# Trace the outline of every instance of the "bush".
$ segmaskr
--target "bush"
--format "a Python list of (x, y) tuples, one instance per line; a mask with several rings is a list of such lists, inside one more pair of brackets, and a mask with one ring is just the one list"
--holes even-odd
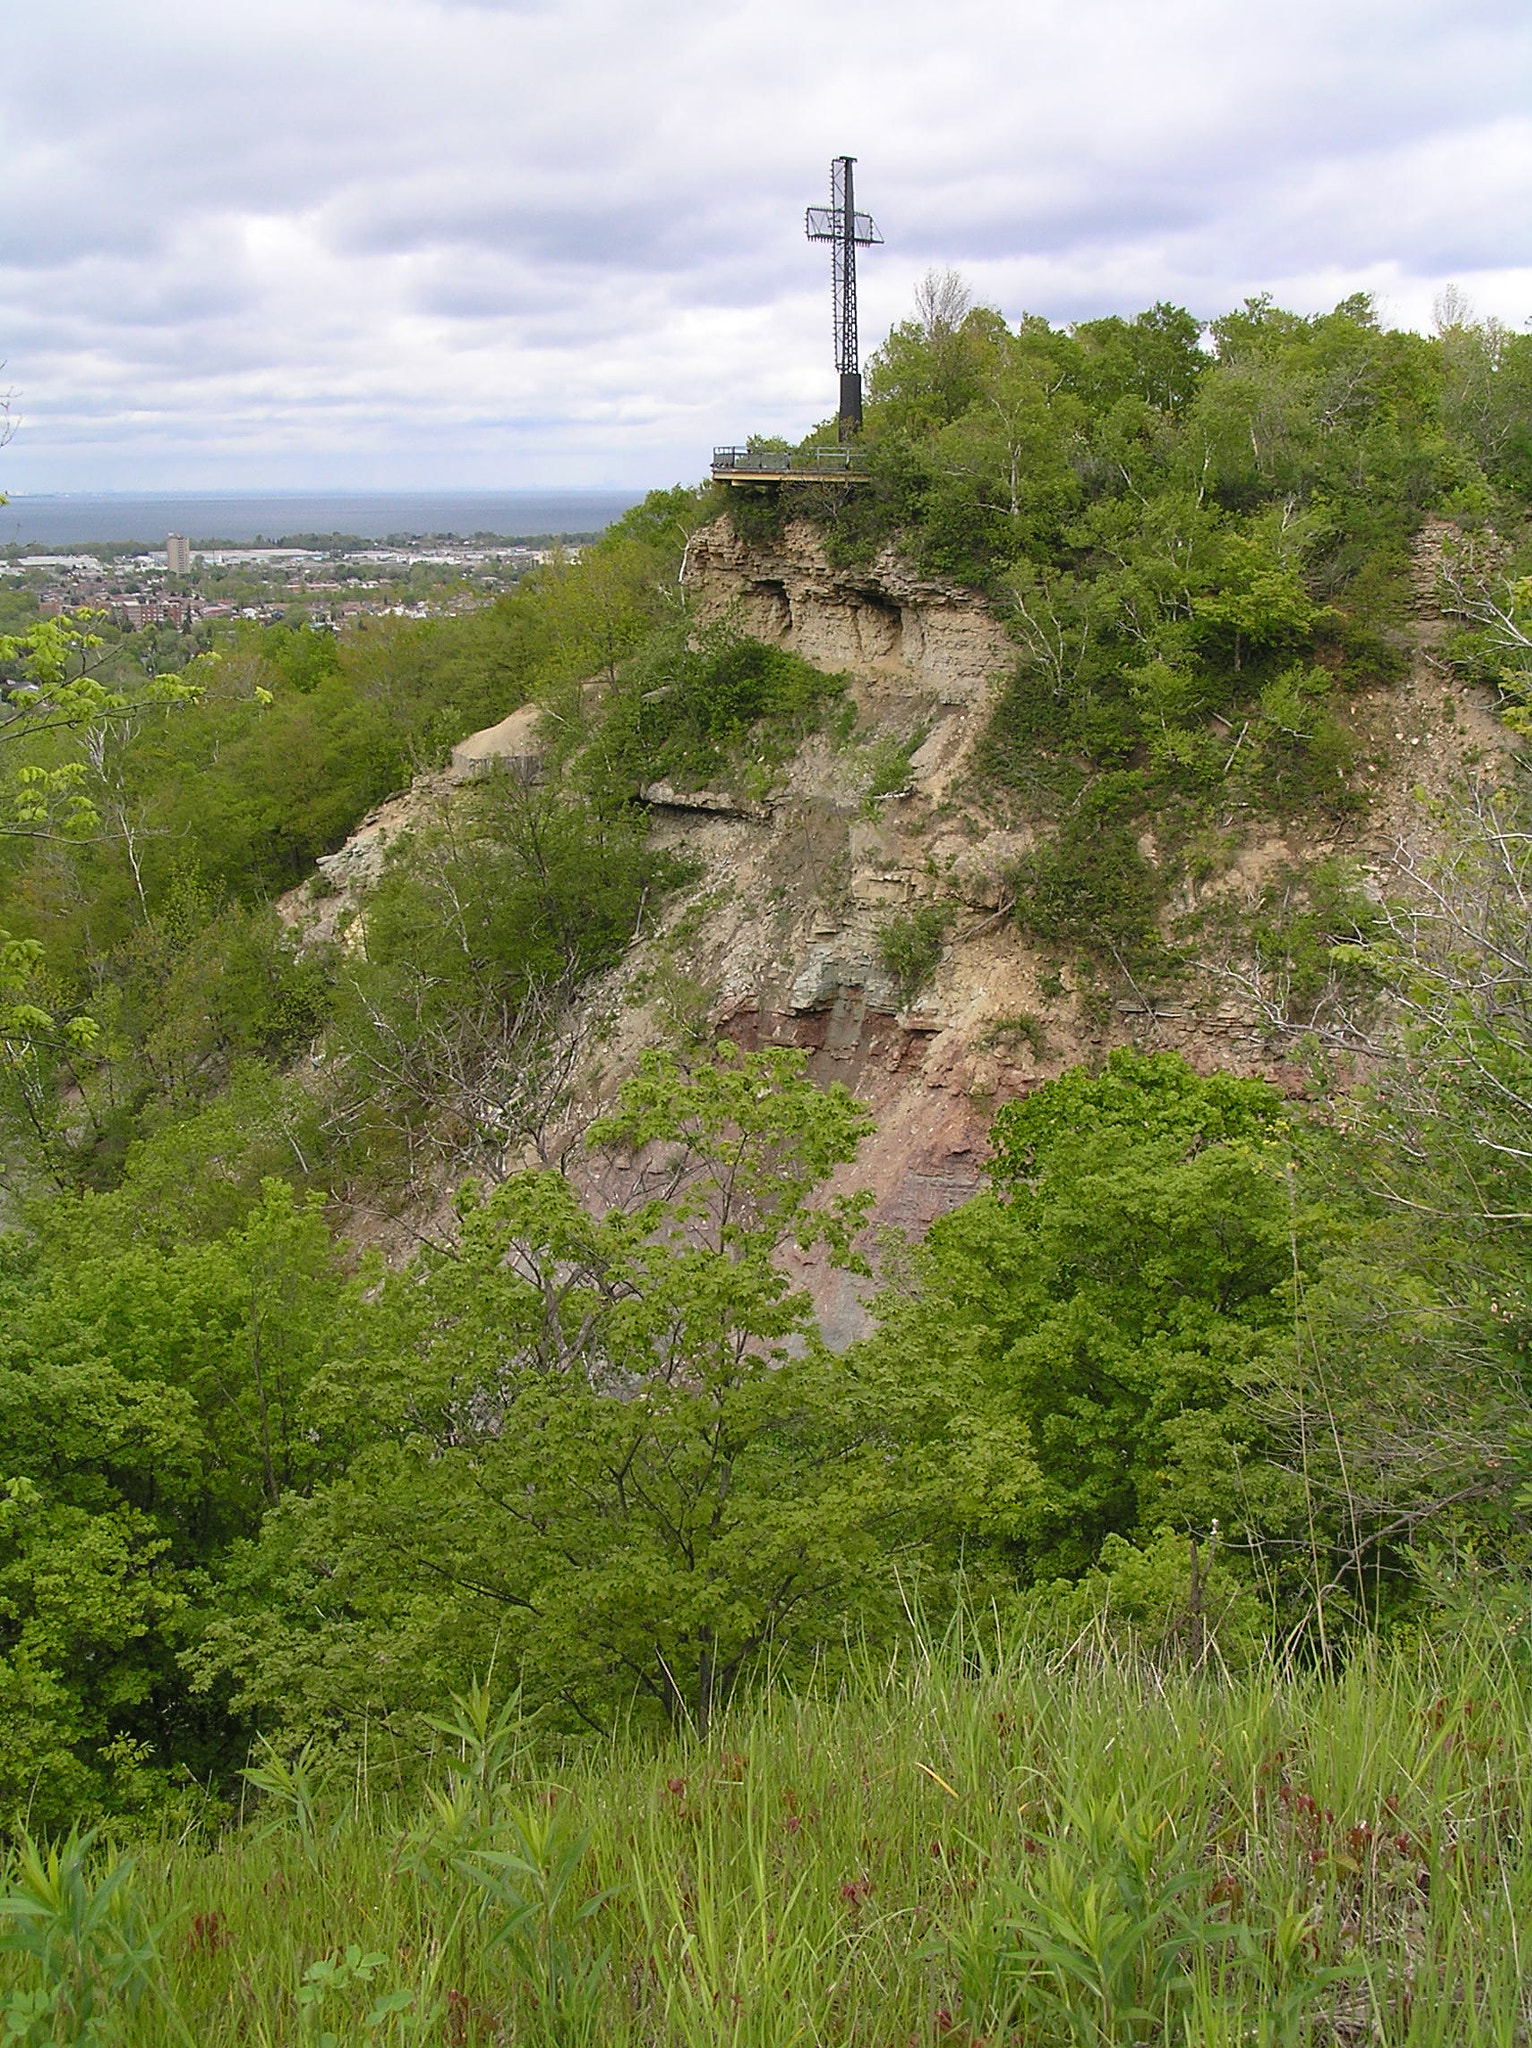
[(927, 735), (927, 729), (923, 727), (902, 741), (890, 734), (880, 737), (871, 748), (868, 757), (868, 784), (863, 794), (863, 808), (870, 812), (877, 798), (905, 794), (909, 787), (913, 757)]
[(929, 982), (938, 964), (953, 915), (952, 906), (941, 903), (928, 903), (893, 913), (882, 923), (877, 940), (879, 961), (895, 980), (906, 1003)]
[(600, 799), (626, 801), (648, 782), (661, 779), (681, 788), (696, 788), (718, 781), (731, 782), (779, 767), (846, 691), (846, 677), (826, 674), (794, 654), (717, 625), (691, 640), (684, 622), (654, 636), (620, 675), (576, 777)]
[(787, 523), (787, 511), (780, 486), (773, 484), (741, 485), (732, 487), (727, 509), (730, 524), (739, 539), (748, 545), (765, 547), (779, 544), (784, 536)]
[(1018, 929), (1035, 940), (1116, 963), (1127, 971), (1165, 969), (1172, 961), (1156, 926), (1164, 889), (1159, 871), (1141, 854), (1132, 818), (1139, 792), (1136, 777), (1104, 777), (1089, 789), (1053, 839), (1033, 849), (1016, 868), (1017, 898), (1015, 917)]
[(1339, 999), (1351, 1005), (1364, 1000), (1378, 988), (1377, 976), (1364, 958), (1358, 958), (1358, 943), (1372, 937), (1378, 920), (1355, 872), (1344, 862), (1333, 857), (1318, 860), (1311, 868), (1282, 874), (1267, 889), (1254, 922), (1252, 935), (1255, 958), (1266, 987), (1280, 1003), (1289, 1024), (1312, 1025), (1325, 1005)]

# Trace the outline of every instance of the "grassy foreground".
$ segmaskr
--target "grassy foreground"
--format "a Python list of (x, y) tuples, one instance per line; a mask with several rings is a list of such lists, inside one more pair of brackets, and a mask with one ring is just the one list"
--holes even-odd
[(708, 1742), (623, 1739), (549, 1761), (514, 1716), (478, 1695), (457, 1704), (428, 1795), (406, 1801), (378, 1789), (376, 1768), (325, 1782), (310, 1762), (258, 1766), (262, 1790), (245, 1823), (213, 1842), (159, 1842), (119, 1860), (101, 1842), (13, 1857), (0, 1962), (1, 2039), (9, 2042), (761, 2044), (1252, 2042), (1516, 2043), (1532, 2040), (1532, 1753), (1528, 1680), (1494, 1642), (1436, 1653), (1366, 1653), (1339, 1677), (1165, 1675), (1094, 1649), (981, 1657), (954, 1641), (829, 1699), (769, 1696), (720, 1720)]

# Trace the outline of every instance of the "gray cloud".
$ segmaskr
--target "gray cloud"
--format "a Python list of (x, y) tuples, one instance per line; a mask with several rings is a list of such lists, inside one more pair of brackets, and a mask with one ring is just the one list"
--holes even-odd
[(958, 263), (1001, 308), (1073, 319), (1174, 297), (1209, 315), (1264, 287), (1308, 311), (1358, 288), (1378, 290), (1396, 317), (1420, 322), (1449, 278), (1484, 310), (1518, 323), (1532, 310), (1532, 18), (1520, 0), (1032, 0), (949, 0), (939, 19), (922, 0), (845, 0), (834, 14), (799, 0), (319, 0), (54, 0), (12, 23), (3, 82), (8, 194), (0, 255), (0, 348), (24, 421), (3, 468), (12, 488), (652, 481), (699, 473), (713, 438), (800, 428), (829, 409), (828, 260), (801, 240), (802, 206), (822, 198), (831, 153), (859, 152), (859, 193), (889, 238), (862, 271), (863, 347), (908, 309), (913, 282), (930, 264)]

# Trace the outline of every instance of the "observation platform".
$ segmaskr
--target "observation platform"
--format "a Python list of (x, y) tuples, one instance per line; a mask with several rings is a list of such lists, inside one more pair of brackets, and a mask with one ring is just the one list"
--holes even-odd
[(759, 484), (866, 483), (868, 479), (863, 459), (858, 451), (848, 446), (830, 445), (795, 452), (752, 447), (720, 447), (713, 450), (711, 475), (714, 480), (738, 485)]

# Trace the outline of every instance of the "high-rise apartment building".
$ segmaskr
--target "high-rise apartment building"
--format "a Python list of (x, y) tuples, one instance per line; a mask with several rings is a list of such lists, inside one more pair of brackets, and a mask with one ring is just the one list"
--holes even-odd
[(191, 569), (191, 555), (189, 542), (186, 537), (173, 533), (168, 535), (166, 543), (167, 573), (175, 578), (189, 576)]

